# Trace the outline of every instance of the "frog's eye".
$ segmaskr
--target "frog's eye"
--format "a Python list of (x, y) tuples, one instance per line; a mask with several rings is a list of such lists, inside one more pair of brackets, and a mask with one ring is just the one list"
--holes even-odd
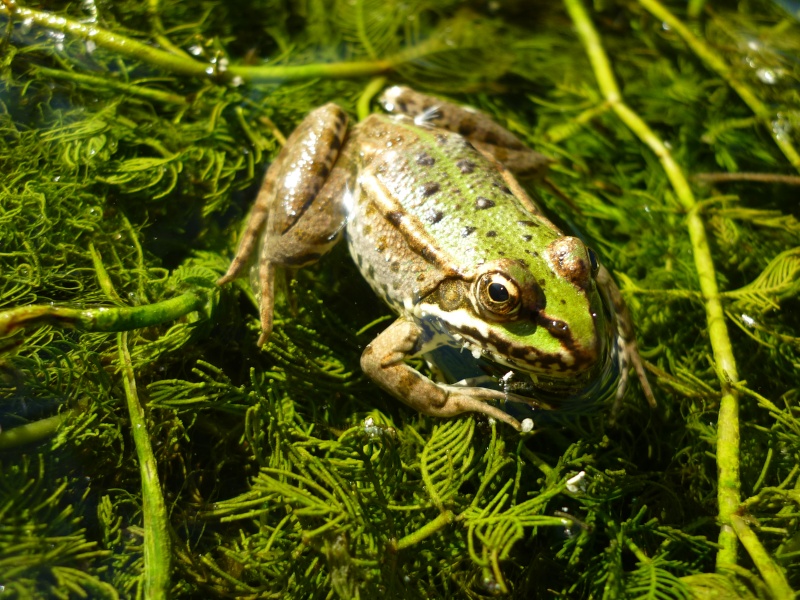
[(520, 305), (521, 294), (518, 285), (511, 279), (500, 273), (494, 272), (484, 274), (479, 278), (477, 286), (477, 300), (482, 310), (499, 317), (509, 316), (517, 311)]
[(592, 276), (595, 277), (599, 269), (599, 261), (597, 255), (593, 249), (589, 247), (587, 247), (590, 263)]

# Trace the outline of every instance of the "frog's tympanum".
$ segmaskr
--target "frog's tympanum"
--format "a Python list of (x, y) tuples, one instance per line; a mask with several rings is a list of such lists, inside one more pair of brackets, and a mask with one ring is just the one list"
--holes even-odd
[[(617, 287), (592, 250), (576, 237), (568, 236), (547, 219), (510, 173), (533, 173), (549, 161), (524, 146), (518, 138), (481, 113), (397, 86), (385, 91), (380, 101), (390, 115), (374, 114), (348, 130), (348, 116), (332, 103), (312, 111), (293, 133), (267, 173), (237, 253), (221, 284), (238, 277), (258, 245), (254, 279), (258, 282), (262, 333), (258, 345), (266, 342), (272, 330), (276, 269), (301, 267), (316, 262), (344, 236), (357, 266), (372, 288), (399, 316), (367, 346), (360, 361), (364, 372), (384, 390), (420, 412), (442, 418), (475, 411), (525, 430), (533, 424), (529, 418), (521, 422), (502, 408), (508, 400), (548, 408), (560, 391), (565, 397), (605, 375), (611, 362), (619, 366), (618, 397), (625, 389), (629, 367), (633, 364), (649, 395), (629, 315)], [(435, 368), (443, 349), (473, 365), (472, 376), (436, 382), (405, 363), (407, 358), (423, 355)], [(512, 391), (521, 387), (534, 392), (526, 396)], [(481, 386), (493, 380), (495, 389)]]

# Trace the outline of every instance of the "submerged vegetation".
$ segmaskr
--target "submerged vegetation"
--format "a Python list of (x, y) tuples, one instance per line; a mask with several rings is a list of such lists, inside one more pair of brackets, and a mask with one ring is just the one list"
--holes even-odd
[[(10, 0), (0, 3), (0, 166), (0, 588), (11, 597), (118, 597), (457, 598), (472, 597), (791, 598), (800, 587), (800, 226), (799, 222), (800, 24), (771, 2), (594, 2), (496, 2), (335, 0), (218, 2), (96, 1), (51, 4), (47, 12)], [(418, 415), (389, 398), (359, 373), (359, 353), (390, 318), (340, 248), (292, 282), (268, 346), (257, 349), (258, 321), (247, 284), (217, 288), (262, 175), (286, 136), (309, 110), (330, 100), (363, 117), (374, 94), (386, 83), (402, 83), (481, 108), (555, 161), (547, 187), (531, 190), (560, 222), (583, 233), (612, 269), (634, 314), (659, 406), (651, 411), (636, 388), (613, 425), (604, 415), (544, 415), (527, 437), (474, 416), (441, 421)]]

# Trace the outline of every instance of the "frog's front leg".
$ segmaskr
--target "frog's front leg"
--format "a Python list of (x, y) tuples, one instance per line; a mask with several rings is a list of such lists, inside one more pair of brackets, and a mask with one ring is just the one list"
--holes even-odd
[(629, 377), (629, 368), (633, 366), (649, 405), (655, 409), (656, 403), (651, 387), (649, 383), (639, 351), (632, 319), (626, 304), (619, 289), (604, 266), (600, 265), (596, 278), (597, 285), (612, 313), (612, 321), (619, 348), (618, 358), (620, 373), (620, 379), (617, 391), (615, 405), (612, 411), (612, 416), (615, 417), (619, 410)]
[(485, 114), (472, 108), (459, 105), (426, 95), (404, 86), (393, 86), (384, 91), (380, 98), (379, 102), (387, 112), (406, 115), (414, 118), (419, 124), (428, 124), (435, 127), (458, 133), (468, 139), (480, 152), (493, 158), (505, 167), (519, 176), (535, 176), (544, 174), (552, 160), (530, 149), (512, 133)]
[(493, 400), (505, 401), (505, 394), (500, 391), (476, 387), (465, 387), (435, 383), (404, 362), (415, 354), (422, 331), (416, 324), (403, 318), (399, 318), (368, 345), (362, 354), (361, 363), (362, 370), (383, 389), (418, 412), (437, 417), (451, 417), (467, 412), (476, 412), (506, 423), (521, 431), (521, 423), (502, 410), (486, 402)]
[(222, 285), (238, 277), (248, 263), (260, 239), (260, 249), (257, 267), (258, 296), (262, 332), (257, 345), (263, 345), (271, 334), (274, 302), (274, 279), (278, 268), (298, 268), (315, 262), (332, 248), (338, 240), (345, 223), (344, 197), (349, 173), (346, 168), (337, 167), (336, 162), (344, 144), (347, 127), (347, 114), (335, 104), (328, 104), (310, 113), (292, 134), (267, 172), (256, 202), (250, 214), (247, 226), (236, 254), (227, 272), (217, 283)]

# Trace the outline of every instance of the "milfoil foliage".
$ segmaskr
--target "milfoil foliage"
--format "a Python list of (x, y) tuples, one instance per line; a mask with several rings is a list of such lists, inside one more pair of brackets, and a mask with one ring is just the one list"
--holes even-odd
[[(770, 2), (674, 2), (668, 7), (701, 45), (693, 45), (653, 0), (595, 3), (590, 14), (626, 104), (665, 146), (697, 198), (690, 210), (644, 134), (608, 98), (602, 72), (574, 28), (576, 3), (332, 0), (165, 3), (104, 1), (50, 4), (48, 13), (9, 2), (0, 5), (0, 166), (0, 586), (15, 597), (460, 598), (781, 598), (800, 588), (799, 468), (800, 242), (795, 147), (800, 126), (800, 25)], [(359, 353), (392, 318), (360, 277), (343, 246), (286, 284), (269, 344), (259, 351), (254, 294), (244, 280), (220, 290), (214, 283), (225, 270), (265, 169), (297, 122), (314, 107), (334, 100), (355, 117), (383, 84), (401, 83), (482, 109), (555, 161), (546, 181), (524, 182), (560, 225), (583, 234), (614, 273), (633, 313), (659, 406), (651, 411), (635, 384), (615, 423), (604, 410), (580, 416), (541, 413), (527, 436), (477, 417), (437, 420), (416, 414), (385, 395), (359, 372)], [(716, 345), (709, 343), (708, 301), (699, 284), (698, 248), (686, 222), (700, 215), (739, 379), (725, 379)], [(723, 455), (737, 457), (739, 504), (725, 513), (717, 479)], [(734, 447), (720, 437), (718, 414), (734, 395), (741, 436)], [(718, 537), (727, 518), (739, 541), (736, 563), (719, 562), (730, 542)]]

